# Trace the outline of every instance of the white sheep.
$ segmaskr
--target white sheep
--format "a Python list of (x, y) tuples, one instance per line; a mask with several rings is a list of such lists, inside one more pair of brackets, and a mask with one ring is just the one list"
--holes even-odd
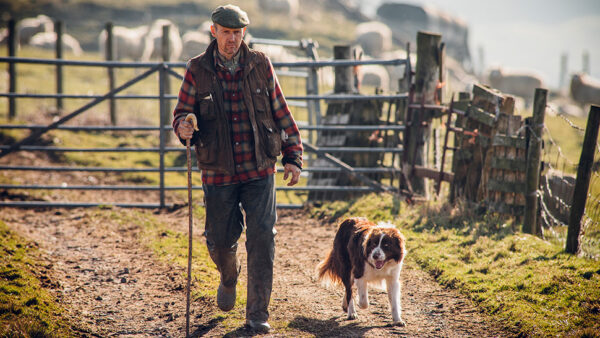
[(200, 31), (189, 31), (184, 34), (182, 40), (183, 45), (182, 56), (181, 56), (183, 60), (187, 60), (191, 58), (204, 52), (210, 43), (211, 41), (209, 36), (206, 32)]
[(390, 76), (387, 70), (384, 66), (380, 65), (364, 65), (359, 67), (358, 71), (359, 83), (363, 86), (367, 86), (380, 88), (386, 92), (389, 91), (390, 81)]
[(178, 60), (181, 55), (183, 47), (182, 40), (177, 26), (167, 19), (156, 19), (150, 26), (148, 33), (145, 37), (145, 46), (142, 58), (143, 61), (147, 61), (153, 59), (162, 59), (162, 44), (163, 26), (169, 26), (169, 35), (170, 51), (169, 60)]
[[(30, 39), (29, 44), (31, 46), (46, 49), (56, 49), (56, 44), (57, 36), (55, 32), (41, 32), (36, 34)], [(80, 56), (83, 52), (78, 41), (73, 37), (69, 34), (63, 33), (62, 36), (62, 40), (63, 50), (71, 53), (76, 56)]]
[(260, 9), (269, 12), (284, 15), (288, 18), (294, 19), (298, 17), (299, 1), (297, 0), (259, 0), (258, 2)]
[(41, 14), (36, 17), (26, 18), (18, 22), (16, 29), (19, 39), (19, 45), (27, 45), (35, 34), (43, 32), (54, 32), (54, 24), (53, 20), (49, 17), (45, 15)]
[(600, 105), (600, 80), (593, 78), (590, 76), (583, 73), (573, 74), (570, 85), (570, 93), (573, 100), (582, 105), (591, 104)]
[(535, 91), (535, 89), (543, 87), (543, 81), (540, 76), (532, 72), (520, 71), (507, 71), (500, 68), (490, 70), (489, 77), (489, 83), (491, 87), (499, 90), (502, 92), (515, 95), (524, 98), (528, 106), (532, 102)]
[(392, 48), (392, 31), (386, 24), (376, 21), (367, 22), (357, 25), (355, 31), (356, 41), (363, 49), (366, 54), (375, 57), (381, 57), (386, 52), (390, 51)]
[[(145, 46), (145, 40), (144, 38), (148, 31), (148, 26), (141, 26), (134, 28), (129, 28), (121, 26), (114, 26), (112, 30), (113, 34), (113, 52), (116, 60), (120, 60), (128, 58), (135, 61), (141, 60)], [(107, 34), (106, 30), (103, 30), (100, 34), (98, 38), (100, 54), (104, 57), (105, 53)]]

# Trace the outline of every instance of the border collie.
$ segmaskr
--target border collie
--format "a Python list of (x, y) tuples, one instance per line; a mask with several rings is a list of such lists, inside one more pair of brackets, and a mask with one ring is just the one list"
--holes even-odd
[(352, 290), (353, 284), (357, 286), (358, 300), (358, 306), (363, 309), (369, 308), (367, 284), (381, 285), (385, 282), (394, 325), (404, 326), (405, 322), (401, 319), (401, 284), (399, 278), (406, 251), (404, 236), (391, 224), (381, 224), (377, 225), (364, 218), (350, 218), (343, 221), (338, 228), (333, 244), (333, 248), (327, 257), (317, 267), (319, 280), (335, 284), (342, 284), (345, 288), (345, 295), (342, 302), (342, 309), (348, 313), (348, 319), (357, 319)]

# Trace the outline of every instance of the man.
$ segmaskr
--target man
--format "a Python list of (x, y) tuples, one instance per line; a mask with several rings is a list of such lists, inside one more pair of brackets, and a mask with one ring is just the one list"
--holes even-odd
[[(203, 54), (193, 58), (189, 62), (174, 113), (173, 127), (182, 142), (189, 138), (195, 147), (199, 167), (202, 171), (204, 198), (206, 211), (205, 236), (210, 255), (217, 267), (221, 278), (217, 293), (217, 305), (225, 312), (235, 307), (236, 287), (240, 266), (236, 256), (237, 242), (244, 228), (243, 209), (245, 216), (248, 281), (247, 288), (246, 325), (257, 331), (270, 331), (268, 308), (272, 286), (276, 213), (274, 179), (276, 157), (283, 152), (284, 180), (291, 176), (288, 187), (298, 182), (302, 164), (302, 146), (299, 131), (284, 98), (270, 61), (264, 54), (251, 50), (242, 40), (249, 22), (247, 14), (237, 6), (227, 5), (216, 8), (212, 14), (211, 33), (215, 39)], [(190, 123), (183, 120), (190, 112), (197, 115), (199, 131), (195, 132)]]

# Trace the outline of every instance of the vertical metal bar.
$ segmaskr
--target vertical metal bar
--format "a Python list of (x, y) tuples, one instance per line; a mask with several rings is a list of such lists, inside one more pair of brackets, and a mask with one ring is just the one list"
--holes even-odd
[[(170, 60), (171, 49), (169, 35), (170, 37), (170, 26), (164, 25), (162, 28), (162, 35), (161, 48), (162, 58), (163, 62), (169, 62)], [(164, 106), (163, 109), (163, 125), (170, 122), (170, 100), (165, 100), (160, 104)], [(169, 76), (165, 76), (163, 79), (164, 83), (163, 84), (165, 93), (169, 94), (171, 93), (170, 78)], [(163, 135), (165, 136), (165, 142), (169, 144), (171, 137), (171, 133)], [(168, 75), (167, 73), (164, 74)], [(160, 127), (163, 128), (163, 126)]]
[[(8, 26), (9, 33), (8, 40), (8, 57), (16, 57), (17, 45), (16, 23), (16, 19), (10, 19)], [(16, 65), (13, 61), (8, 63), (9, 79), (9, 93), (16, 93), (17, 80), (16, 79), (17, 74), (16, 69)], [(8, 116), (10, 120), (14, 119), (16, 116), (16, 97), (9, 97), (9, 109)]]
[[(63, 37), (64, 25), (62, 21), (58, 20), (55, 23), (56, 45), (56, 59), (63, 59)], [(63, 94), (63, 66), (60, 64), (56, 64), (56, 93), (59, 95)], [(57, 97), (56, 102), (56, 107), (59, 112), (62, 112), (63, 108), (63, 101), (62, 97)]]
[[(310, 76), (311, 76), (313, 95), (319, 95), (319, 76), (316, 68), (310, 67)], [(317, 43), (311, 40), (308, 43), (308, 50), (310, 54), (309, 56), (312, 60), (317, 61), (319, 60), (317, 49)], [(315, 101), (314, 103), (315, 121), (317, 125), (321, 125), (321, 116), (320, 101)]]
[[(106, 33), (105, 50), (105, 57), (106, 61), (115, 61), (115, 53), (114, 46), (115, 48), (113, 33), (113, 22), (107, 22), (105, 26)], [(112, 95), (109, 100), (109, 111), (111, 124), (114, 126), (117, 125), (116, 106), (116, 101)], [(109, 91), (113, 91), (115, 87), (115, 72), (113, 67), (109, 66), (108, 65), (107, 70), (109, 86)]]
[(165, 81), (167, 80), (166, 67), (164, 64), (159, 68), (159, 113), (160, 115), (159, 120), (160, 120), (159, 135), (160, 142), (159, 149), (159, 155), (160, 183), (159, 182), (160, 189), (160, 208), (164, 208), (165, 204), (165, 146), (166, 142), (165, 117), (166, 112), (165, 111), (165, 100), (166, 102), (165, 93)]
[[(317, 100), (317, 103), (308, 101), (307, 104), (307, 109), (308, 117), (307, 115), (308, 123), (310, 126), (314, 125), (314, 118), (315, 110), (314, 108), (318, 102)], [(312, 75), (313, 77), (312, 71), (308, 71), (308, 76), (305, 81), (306, 94), (309, 95), (313, 94), (311, 86), (312, 86)], [(308, 131), (308, 139), (309, 143), (314, 144), (313, 139), (313, 131)]]
[(525, 213), (523, 227), (523, 232), (529, 233), (535, 235), (537, 227), (538, 193), (539, 182), (541, 163), (542, 137), (543, 126), (545, 114), (548, 90), (536, 87), (534, 99), (534, 107), (532, 121), (530, 128), (530, 135), (527, 156), (525, 208)]
[(588, 196), (589, 187), (594, 159), (596, 143), (598, 138), (600, 123), (600, 106), (592, 105), (589, 113), (587, 125), (584, 137), (583, 145), (577, 172), (577, 177), (573, 194), (573, 203), (570, 214), (569, 221), (566, 248), (566, 253), (578, 254), (580, 250), (581, 222)]

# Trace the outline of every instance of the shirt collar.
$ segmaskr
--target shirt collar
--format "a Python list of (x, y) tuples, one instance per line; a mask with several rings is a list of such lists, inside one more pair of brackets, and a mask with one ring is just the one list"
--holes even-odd
[(240, 66), (243, 60), (241, 57), (242, 54), (241, 47), (231, 60), (227, 60), (224, 56), (219, 53), (218, 48), (214, 48), (213, 55), (216, 67), (221, 67), (225, 69), (230, 71), (230, 73), (234, 74)]

